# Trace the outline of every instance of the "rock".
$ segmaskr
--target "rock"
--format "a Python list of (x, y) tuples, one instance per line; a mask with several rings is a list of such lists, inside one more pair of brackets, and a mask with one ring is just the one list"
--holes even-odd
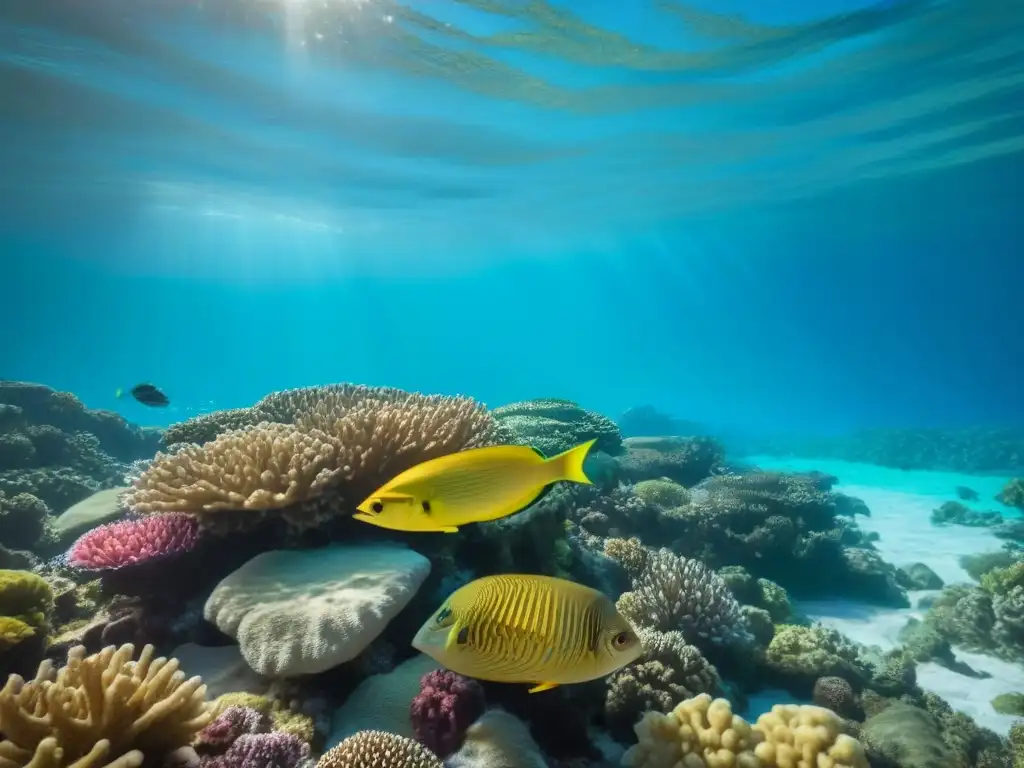
[(902, 703), (894, 703), (879, 713), (869, 718), (861, 728), (860, 737), (872, 765), (886, 766), (890, 765), (902, 768), (948, 768), (957, 764), (954, 756), (945, 745), (938, 723), (927, 711)]
[(944, 581), (928, 566), (918, 561), (900, 569), (898, 577), (902, 586), (916, 590), (935, 590), (944, 588)]
[(333, 747), (346, 738), (361, 730), (383, 730), (410, 738), (414, 736), (410, 715), (410, 703), (420, 690), (420, 680), (426, 673), (442, 667), (428, 655), (417, 654), (386, 673), (372, 675), (364, 679), (332, 714), (330, 731), (327, 741), (327, 748)]
[(910, 602), (905, 592), (900, 586), (897, 579), (898, 569), (884, 561), (876, 551), (857, 547), (842, 547), (843, 558), (852, 588), (856, 590), (863, 599), (899, 607), (910, 607)]
[(62, 537), (68, 537), (85, 531), (112, 520), (119, 516), (123, 509), (119, 501), (120, 497), (128, 488), (124, 487), (115, 487), (99, 491), (73, 505), (55, 519), (54, 526), (58, 535)]
[(958, 498), (964, 501), (978, 501), (980, 497), (977, 491), (965, 486), (956, 486), (955, 491)]
[(362, 544), (358, 546), (336, 545), (310, 550), (278, 550), (260, 554), (222, 580), (208, 597), (203, 616), (226, 634), (237, 639), (243, 656), (255, 672), (272, 678), (320, 673), (354, 658), (382, 633), (389, 622), (409, 603), (430, 571), (430, 560), (403, 546)]
[(203, 646), (192, 643), (186, 643), (174, 649), (170, 655), (180, 661), (180, 667), (188, 677), (197, 675), (202, 677), (204, 683), (207, 687), (206, 698), (211, 701), (226, 693), (249, 693), (263, 695), (269, 690), (270, 681), (252, 670), (243, 657), (238, 646), (234, 645), (220, 646)]

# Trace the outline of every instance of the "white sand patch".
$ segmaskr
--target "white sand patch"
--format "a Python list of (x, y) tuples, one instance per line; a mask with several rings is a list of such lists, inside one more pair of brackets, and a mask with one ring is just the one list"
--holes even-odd
[[(1019, 513), (996, 502), (993, 498), (1008, 478), (939, 472), (905, 471), (830, 460), (782, 459), (760, 456), (745, 458), (745, 462), (767, 469), (790, 471), (820, 470), (837, 476), (840, 481), (835, 490), (863, 499), (871, 511), (871, 517), (856, 517), (862, 530), (878, 533), (880, 540), (874, 543), (884, 560), (901, 567), (918, 561), (932, 568), (946, 584), (972, 581), (957, 561), (963, 555), (1002, 549), (1003, 542), (985, 529), (959, 526), (933, 526), (930, 521), (931, 511), (945, 501), (957, 500), (955, 488), (961, 484), (979, 492), (979, 502), (963, 502), (977, 510), (996, 510), (1008, 517), (1019, 517)], [(990, 673), (993, 677), (981, 680), (964, 676), (933, 663), (918, 665), (917, 674), (920, 687), (944, 697), (952, 707), (973, 717), (979, 724), (1005, 735), (1016, 718), (995, 713), (989, 702), (999, 693), (1024, 692), (1024, 667), (987, 656), (954, 649), (958, 658), (975, 669)], [(887, 650), (898, 645), (898, 633), (909, 618), (923, 615), (917, 608), (897, 609), (872, 606), (845, 600), (799, 602), (796, 607), (807, 616), (837, 630), (853, 640)], [(931, 593), (911, 593), (912, 604)]]

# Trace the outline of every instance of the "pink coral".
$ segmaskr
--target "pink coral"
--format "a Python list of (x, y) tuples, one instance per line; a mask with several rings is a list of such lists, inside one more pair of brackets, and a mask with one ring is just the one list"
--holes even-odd
[(447, 670), (438, 669), (425, 674), (420, 680), (420, 693), (411, 701), (410, 714), (416, 740), (443, 759), (458, 749), (462, 742), (466, 729), (479, 718), (485, 708), (484, 690), (478, 682)]
[(65, 558), (68, 565), (74, 568), (93, 571), (109, 571), (144, 563), (151, 560), (189, 551), (195, 547), (199, 539), (198, 521), (192, 516), (182, 513), (165, 513), (116, 522), (100, 526), (84, 534), (72, 545)]

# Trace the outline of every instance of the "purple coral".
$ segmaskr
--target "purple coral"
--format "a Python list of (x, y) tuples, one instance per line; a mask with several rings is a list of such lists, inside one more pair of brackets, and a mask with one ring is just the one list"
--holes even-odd
[(270, 733), (244, 734), (236, 739), (224, 754), (215, 756), (202, 758), (202, 768), (297, 768), (310, 757), (309, 745), (293, 734), (282, 732)]
[(420, 692), (411, 702), (410, 713), (415, 739), (441, 758), (446, 757), (457, 750), (461, 745), (466, 729), (479, 718), (485, 708), (484, 690), (478, 682), (447, 670), (438, 669), (423, 675), (420, 682)]
[(264, 732), (269, 729), (269, 720), (265, 714), (251, 708), (239, 706), (232, 706), (227, 708), (212, 722), (199, 733), (194, 744), (197, 751), (202, 754), (222, 753), (228, 750), (240, 736)]

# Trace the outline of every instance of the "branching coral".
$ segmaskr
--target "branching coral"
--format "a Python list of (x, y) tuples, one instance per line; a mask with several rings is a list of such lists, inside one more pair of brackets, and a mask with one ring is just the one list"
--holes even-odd
[(73, 763), (76, 768), (93, 768), (112, 758), (137, 754), (137, 766), (143, 754), (159, 755), (188, 744), (196, 733), (208, 724), (212, 716), (204, 699), (205, 687), (197, 676), (187, 680), (174, 659), (155, 658), (154, 647), (146, 645), (137, 661), (132, 661), (134, 646), (126, 645), (119, 648), (109, 647), (97, 654), (86, 656), (84, 646), (75, 647), (69, 652), (66, 666), (55, 672), (49, 659), (41, 664), (35, 679), (27, 682), (13, 674), (0, 692), (0, 730), (8, 739), (0, 743), (0, 753), (14, 766), (34, 766), (57, 748), (63, 761)]
[(617, 603), (620, 613), (637, 626), (653, 628), (663, 632), (678, 630), (684, 634), (688, 641), (699, 646), (701, 642), (724, 643), (749, 640), (738, 604), (724, 580), (699, 561), (677, 556), (666, 548), (651, 554), (641, 575), (634, 581), (633, 590), (622, 595)]
[(615, 672), (608, 678), (605, 705), (605, 718), (612, 732), (617, 734), (626, 733), (643, 713), (650, 711), (669, 712), (676, 703), (701, 693), (716, 693), (720, 682), (716, 668), (706, 660), (697, 648), (688, 644), (681, 632), (661, 632), (641, 628), (638, 632), (646, 653), (639, 661)]
[[(266, 510), (282, 510), (282, 516), (295, 528), (315, 527), (325, 515), (344, 513), (393, 475), (430, 458), (493, 443), (501, 435), (494, 420), (483, 405), (464, 397), (429, 396), (395, 390), (341, 385), (276, 393), (253, 408), (258, 413), (289, 421), (263, 421), (239, 430), (224, 432), (206, 444), (185, 446), (173, 454), (159, 454), (126, 494), (126, 501), (138, 512), (184, 511), (198, 515), (204, 526), (222, 529), (253, 523)], [(242, 516), (227, 516), (228, 512), (245, 512)]]

